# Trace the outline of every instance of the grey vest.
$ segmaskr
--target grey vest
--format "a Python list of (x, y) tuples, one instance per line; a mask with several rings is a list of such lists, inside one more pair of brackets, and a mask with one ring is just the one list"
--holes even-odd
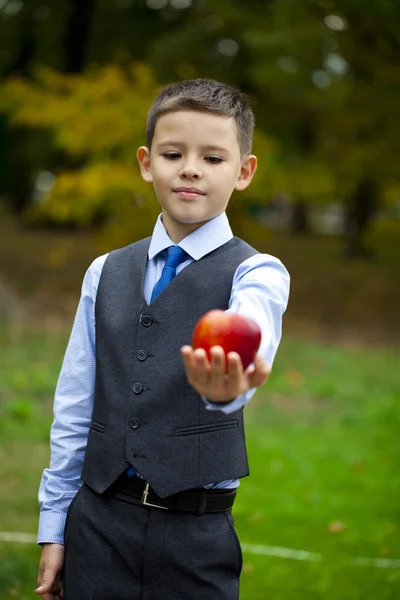
[(96, 329), (96, 372), (94, 405), (82, 475), (82, 479), (98, 493), (104, 492), (129, 465), (133, 465), (161, 497), (210, 483), (246, 476), (249, 472), (246, 451), (242, 409), (228, 415), (220, 411), (207, 411), (199, 394), (187, 383), (180, 351), (181, 346), (191, 343), (193, 328), (198, 319), (208, 311), (215, 308), (226, 310), (229, 302), (234, 274), (239, 264), (258, 252), (237, 237), (183, 269), (149, 306), (142, 294), (150, 237), (121, 249), (111, 252), (105, 262), (100, 279), (95, 307)]

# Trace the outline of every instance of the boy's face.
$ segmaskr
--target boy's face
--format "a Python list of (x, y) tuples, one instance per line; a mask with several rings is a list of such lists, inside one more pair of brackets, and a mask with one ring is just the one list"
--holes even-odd
[(151, 151), (144, 147), (138, 149), (138, 158), (144, 180), (153, 184), (157, 196), (162, 208), (164, 226), (172, 240), (177, 243), (203, 224), (225, 211), (227, 204), (234, 189), (242, 190), (248, 186), (256, 169), (257, 160), (253, 155), (241, 158), (237, 137), (235, 120), (231, 117), (188, 110), (180, 110), (162, 115), (156, 125)]

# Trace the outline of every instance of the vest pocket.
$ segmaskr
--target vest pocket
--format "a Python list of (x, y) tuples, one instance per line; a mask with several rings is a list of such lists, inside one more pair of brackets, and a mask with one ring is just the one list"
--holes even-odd
[(238, 428), (240, 422), (236, 419), (233, 420), (211, 423), (200, 425), (196, 425), (177, 428), (173, 431), (175, 436), (182, 436), (193, 435), (218, 431), (225, 430), (229, 430)]
[(104, 433), (105, 429), (105, 425), (104, 425), (92, 420), (91, 423), (91, 429), (95, 431), (100, 433)]

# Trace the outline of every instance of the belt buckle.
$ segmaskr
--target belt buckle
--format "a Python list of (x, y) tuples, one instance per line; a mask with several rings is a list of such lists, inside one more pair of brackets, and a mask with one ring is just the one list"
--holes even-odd
[(143, 492), (141, 501), (142, 505), (150, 507), (153, 507), (161, 509), (168, 510), (168, 507), (162, 506), (148, 502), (147, 497), (149, 493), (149, 489), (150, 485), (146, 481), (145, 486)]

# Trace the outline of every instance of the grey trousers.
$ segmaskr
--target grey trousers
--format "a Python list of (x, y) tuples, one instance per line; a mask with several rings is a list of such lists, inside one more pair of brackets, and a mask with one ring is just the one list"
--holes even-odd
[(239, 600), (239, 580), (242, 564), (240, 544), (234, 529), (231, 511), (200, 516), (146, 507), (132, 503), (132, 499), (121, 492), (99, 495), (84, 484), (71, 503), (67, 518), (65, 539), (64, 600)]

